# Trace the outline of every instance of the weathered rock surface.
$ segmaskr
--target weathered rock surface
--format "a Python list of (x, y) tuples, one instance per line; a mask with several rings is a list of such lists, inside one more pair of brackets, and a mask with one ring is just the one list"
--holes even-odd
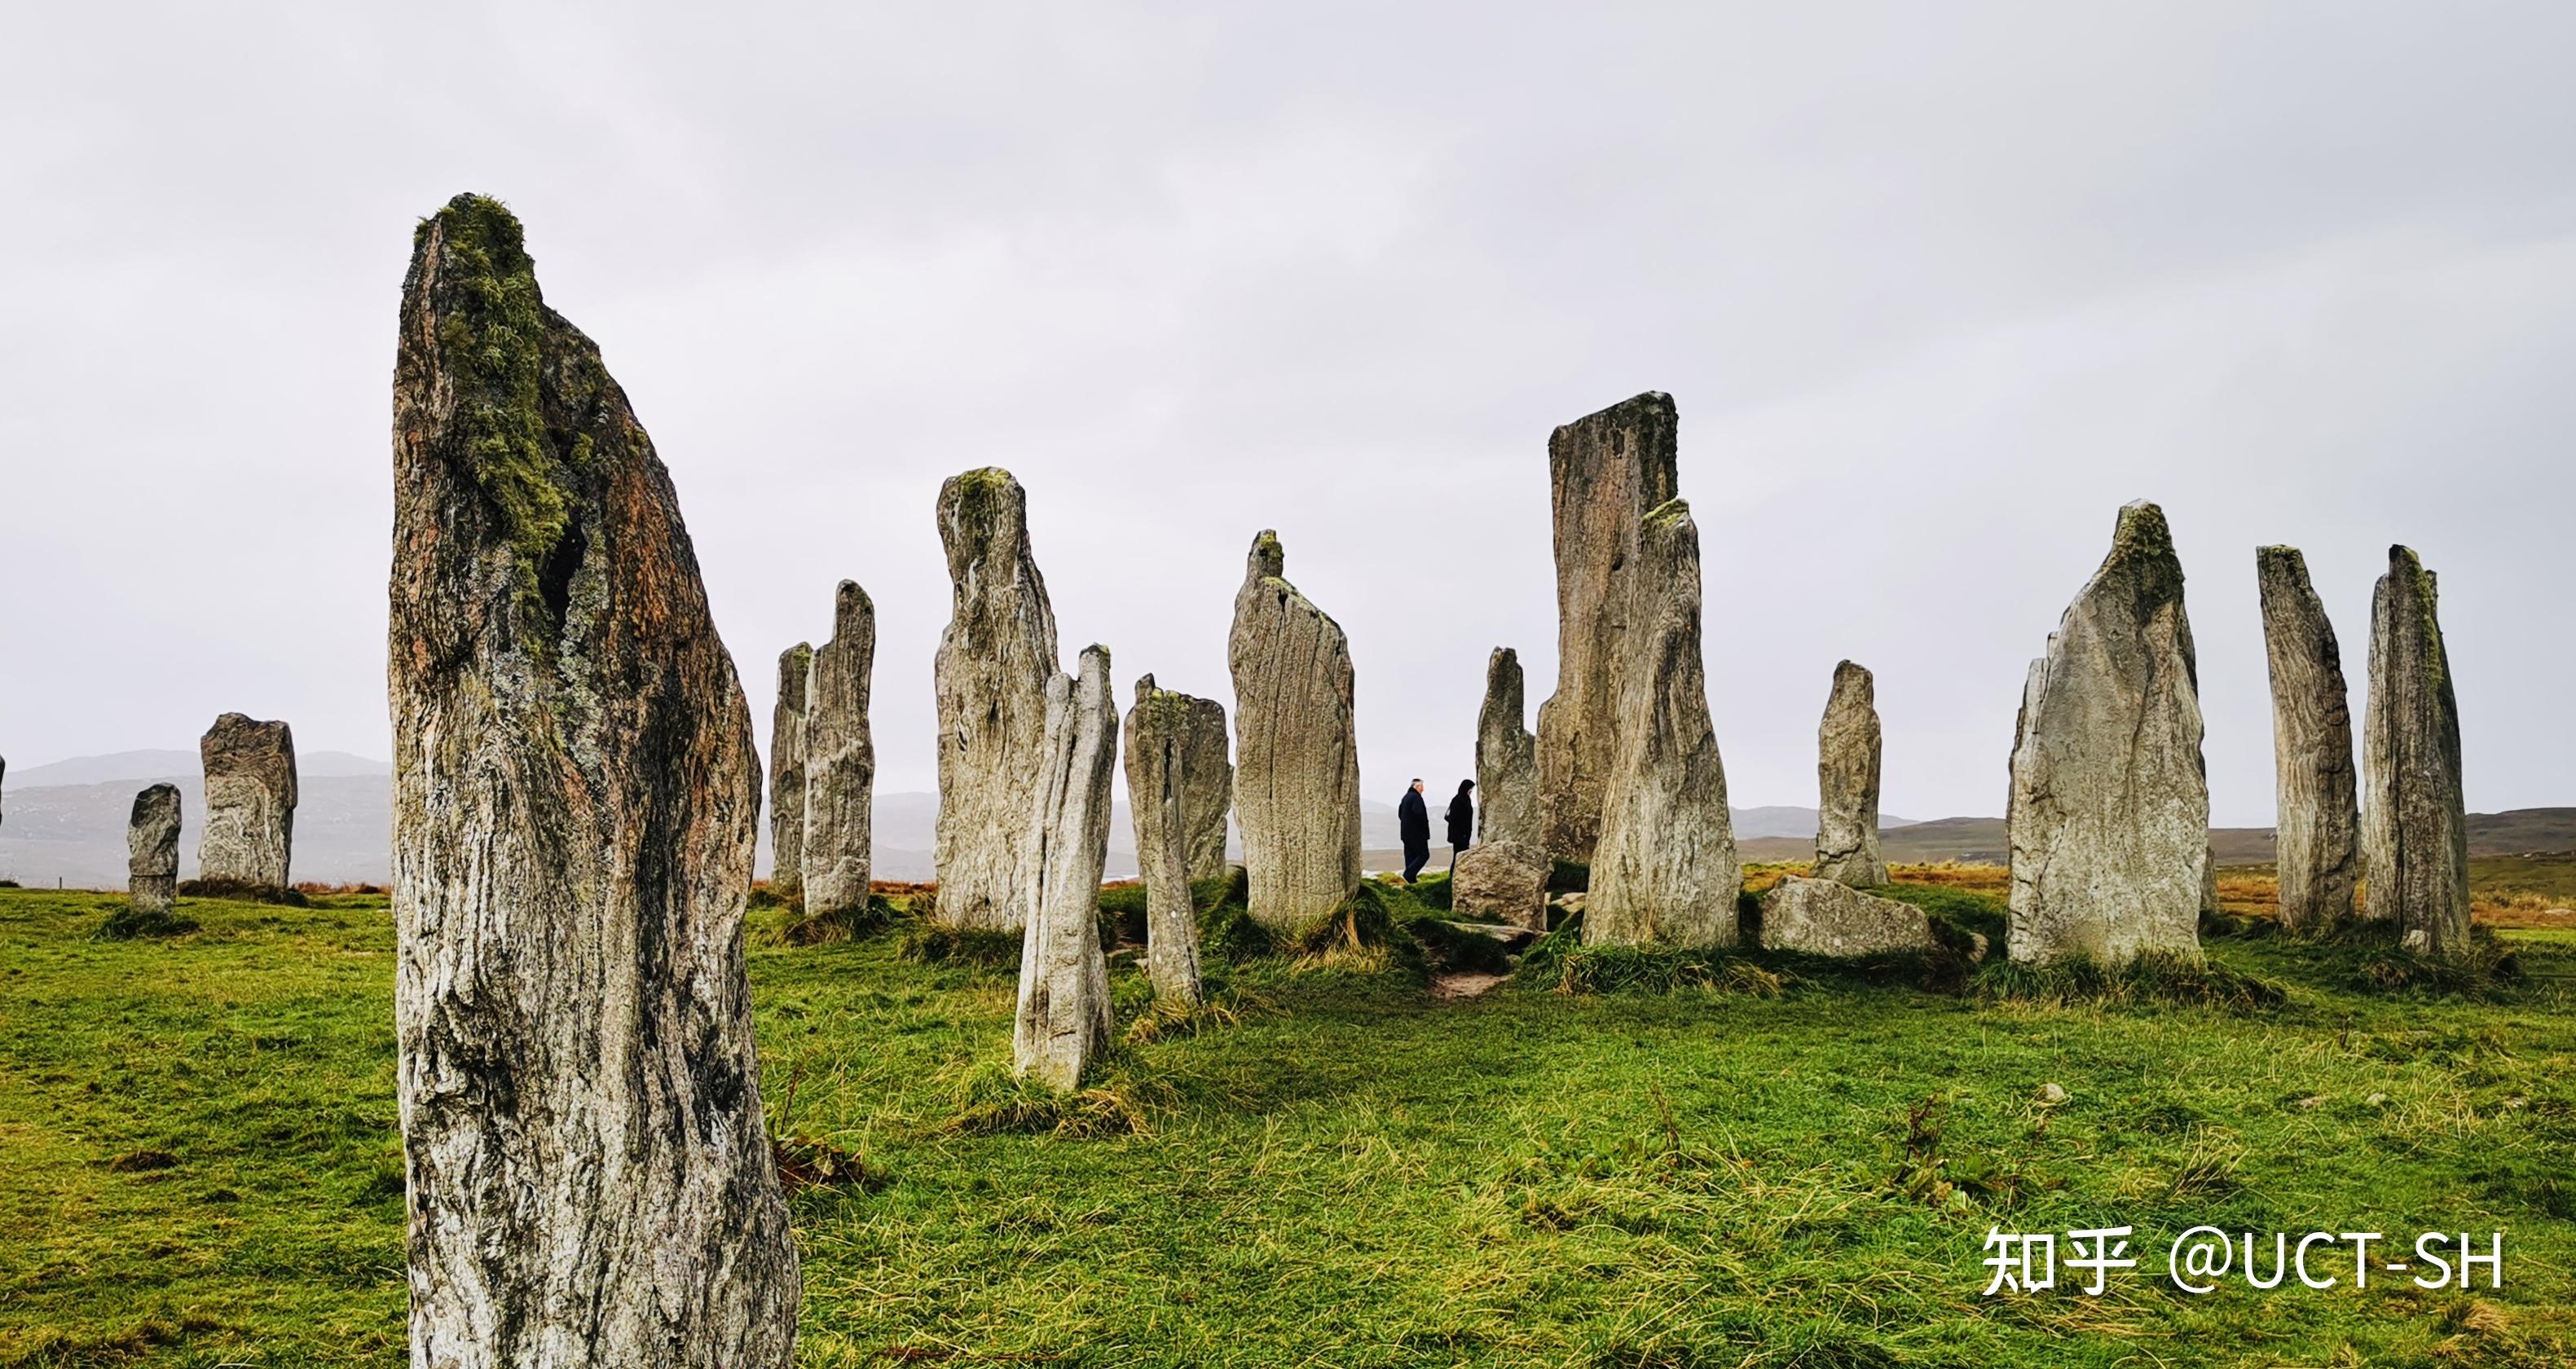
[(1514, 926), (1547, 931), (1547, 885), (1553, 864), (1546, 850), (1523, 841), (1485, 841), (1458, 854), (1450, 887), (1453, 911), (1463, 916), (1497, 918)]
[(805, 768), (803, 862), (804, 900), (810, 915), (864, 908), (870, 895), (872, 871), (872, 796), (874, 757), (869, 712), (876, 629), (872, 601), (855, 581), (843, 580), (835, 591), (834, 636), (812, 654), (804, 726)]
[(1228, 818), (1234, 802), (1234, 768), (1231, 762), (1227, 715), (1222, 702), (1165, 690), (1166, 696), (1179, 701), (1182, 750), (1181, 830), (1184, 870), (1191, 881), (1221, 877), (1227, 872)]
[(284, 721), (258, 721), (236, 712), (221, 715), (200, 741), (205, 813), (199, 848), (199, 878), (273, 890), (289, 888), (293, 819), (299, 796), (292, 731)]
[(2352, 726), (2337, 637), (2298, 550), (2284, 545), (2258, 548), (2256, 559), (2273, 707), (2276, 760), (2278, 909), (2283, 925), (2296, 929), (2327, 926), (2351, 917), (2360, 870), (2358, 799)]
[(555, 1365), (782, 1367), (790, 1364), (801, 1285), (763, 1111), (742, 942), (762, 783), (745, 694), (716, 630), (670, 478), (592, 341), (543, 304), (517, 222), (497, 201), (462, 195), (419, 225), (403, 294), (397, 359), (389, 671), (395, 747), (394, 880), (398, 1093), (409, 1180), (410, 1357), (422, 1369)]
[(1583, 934), (1586, 944), (1666, 944), (1694, 948), (1732, 945), (1737, 937), (1736, 903), (1741, 882), (1721, 760), (1710, 721), (1701, 648), (1701, 571), (1697, 529), (1686, 504), (1676, 498), (1641, 518), (1621, 649), (1618, 739), (1591, 877)]
[(1910, 904), (1861, 892), (1841, 880), (1790, 877), (1783, 880), (1764, 896), (1760, 939), (1764, 948), (1824, 956), (1850, 957), (1900, 951), (1930, 951), (1937, 947), (1926, 913)]
[(814, 652), (809, 643), (799, 643), (779, 656), (777, 696), (773, 711), (772, 752), (770, 768), (770, 822), (773, 858), (771, 890), (782, 897), (801, 897), (807, 777), (805, 738), (809, 677)]
[(2363, 850), (2366, 872), (2365, 917), (2397, 923), (2408, 946), (2440, 955), (2466, 948), (2470, 925), (2467, 844), (2458, 708), (2438, 617), (2436, 580), (2409, 548), (2392, 546), (2389, 571), (2377, 584), (2374, 601), (2364, 742)]
[(164, 912), (174, 906), (178, 865), (178, 840), (181, 829), (181, 794), (175, 786), (165, 783), (151, 785), (137, 794), (131, 812), (128, 831), (130, 904), (137, 913)]
[(1300, 933), (1331, 914), (1357, 889), (1361, 877), (1359, 783), (1354, 714), (1354, 678), (1346, 640), (1339, 626), (1284, 579), (1284, 552), (1275, 533), (1265, 530), (1253, 542), (1244, 583), (1237, 595), (1229, 644), (1230, 669), (1237, 699), (1236, 819), (1243, 838), (1251, 917), (1273, 930)]
[(1540, 834), (1537, 805), (1536, 739), (1525, 726), (1525, 689), (1522, 669), (1513, 648), (1496, 647), (1489, 657), (1487, 688), (1479, 716), (1476, 755), (1476, 776), (1479, 801), (1477, 839), (1480, 844), (1509, 843), (1539, 844)]
[(1033, 911), (1024, 930), (1014, 1038), (1015, 1070), (1061, 1092), (1076, 1087), (1086, 1066), (1110, 1044), (1114, 1023), (1104, 955), (1098, 939), (1097, 909), (1111, 816), (1113, 772), (1118, 762), (1118, 722), (1108, 680), (1109, 652), (1097, 644), (1080, 653), (1077, 676), (1055, 675), (1046, 686), (1039, 801), (1031, 820), (1033, 857), (1025, 904)]
[(1196, 699), (1157, 687), (1151, 674), (1138, 680), (1125, 734), (1125, 763), (1133, 831), (1141, 874), (1147, 891), (1147, 970), (1157, 1000), (1193, 1007), (1202, 1001), (1196, 918), (1185, 851), (1189, 818), (1191, 743)]
[(1032, 912), (1024, 900), (1036, 884), (1033, 815), (1044, 757), (1047, 682), (1058, 673), (1056, 627), (1026, 529), (1026, 493), (1008, 471), (982, 467), (947, 479), (937, 499), (937, 518), (952, 582), (952, 617), (935, 655), (940, 803), (935, 840), (938, 918), (955, 927), (1020, 930)]
[(1816, 878), (1835, 880), (1854, 887), (1874, 887), (1890, 881), (1879, 851), (1879, 805), (1881, 770), (1881, 724), (1874, 708), (1874, 679), (1869, 671), (1847, 660), (1838, 663), (1819, 733), (1819, 830), (1813, 874)]
[(2209, 860), (2208, 810), (2194, 651), (2183, 599), (2183, 575), (2164, 515), (2142, 500), (2122, 508), (2107, 558), (2070, 606), (2028, 679), (2013, 760), (2009, 836), (2012, 878), (2008, 952), (2016, 961), (2043, 961), (2081, 954), (2114, 964), (2148, 951), (2198, 957), (2198, 921)]
[(1539, 709), (1536, 746), (1539, 843), (1560, 859), (1593, 861), (1618, 741), (1619, 663), (1633, 655), (1623, 647), (1639, 526), (1645, 514), (1677, 496), (1677, 410), (1669, 395), (1650, 391), (1556, 429), (1548, 442), (1559, 623), (1557, 690)]

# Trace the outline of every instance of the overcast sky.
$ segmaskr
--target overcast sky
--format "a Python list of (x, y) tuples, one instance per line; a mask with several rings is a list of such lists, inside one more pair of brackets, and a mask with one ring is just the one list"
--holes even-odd
[(778, 650), (828, 633), (833, 583), (859, 578), (882, 614), (874, 715), (881, 790), (933, 788), (931, 656), (950, 603), (931, 510), (944, 475), (996, 463), (1020, 476), (1066, 652), (1108, 643), (1122, 704), (1136, 675), (1229, 701), (1225, 631), (1251, 534), (1279, 529), (1291, 578), (1351, 635), (1366, 792), (1467, 775), (1488, 648), (1519, 647), (1535, 704), (1553, 685), (1555, 630), (1544, 444), (1552, 427), (1648, 388), (1677, 397), (1683, 486), (1703, 533), (1711, 701), (1735, 802), (1813, 804), (1815, 726), (1838, 658), (1876, 670), (1890, 814), (2000, 814), (2020, 681), (2132, 497), (2165, 505), (2188, 573), (2217, 823), (2269, 825), (2273, 761), (2252, 549), (2301, 545), (2341, 634), (2359, 712), (2371, 585), (2398, 540), (2438, 570), (2475, 810), (2576, 803), (2569, 545), (2576, 382), (2576, 6), (1236, 6), (386, 7), (337, 4), (22, 7), (0, 52), (0, 574), (0, 751), (15, 764), (192, 741), (224, 709), (291, 720), (301, 748), (390, 754), (383, 669), (394, 323), (413, 222), (462, 189), (496, 194), (522, 215), (547, 300), (597, 340), (667, 462), (764, 744)]

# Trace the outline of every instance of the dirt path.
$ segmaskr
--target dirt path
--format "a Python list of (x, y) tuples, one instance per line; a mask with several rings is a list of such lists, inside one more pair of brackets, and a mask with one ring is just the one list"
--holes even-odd
[(1506, 975), (1477, 972), (1463, 972), (1435, 976), (1429, 989), (1434, 999), (1459, 999), (1480, 996), (1504, 982)]

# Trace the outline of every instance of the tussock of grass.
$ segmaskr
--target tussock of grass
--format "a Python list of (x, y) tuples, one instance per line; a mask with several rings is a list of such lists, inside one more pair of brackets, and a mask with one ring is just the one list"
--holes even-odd
[(871, 895), (864, 906), (817, 910), (800, 902), (790, 916), (766, 932), (770, 944), (786, 946), (811, 946), (863, 939), (887, 932), (905, 920), (904, 912), (883, 895)]
[(782, 895), (770, 881), (759, 881), (752, 886), (747, 895), (746, 902), (747, 909), (757, 911), (778, 909), (783, 908), (801, 910), (803, 906), (801, 894), (794, 896)]
[(172, 910), (138, 911), (129, 904), (110, 913), (92, 934), (95, 940), (122, 941), (173, 937), (199, 930), (199, 923)]
[(2284, 985), (2211, 961), (2150, 952), (2116, 966), (2107, 966), (2088, 956), (2075, 956), (2039, 965), (1993, 959), (1974, 976), (1973, 986), (1979, 998), (1991, 1002), (2011, 1001), (2047, 1005), (2169, 1005), (2204, 1006), (2241, 1011), (2259, 1011), (2281, 1006), (2289, 997)]
[(1017, 971), (1023, 942), (1022, 933), (988, 928), (956, 928), (932, 921), (915, 920), (906, 928), (898, 944), (898, 955), (907, 960), (926, 964), (955, 963), (988, 969)]
[(177, 883), (175, 891), (179, 896), (185, 897), (274, 904), (292, 907), (310, 907), (308, 897), (300, 890), (257, 884), (232, 878), (187, 879)]
[(1249, 1002), (1239, 991), (1212, 996), (1194, 1005), (1179, 1005), (1170, 1000), (1154, 999), (1122, 1031), (1122, 1041), (1127, 1045), (1138, 1046), (1195, 1036), (1206, 1031), (1236, 1026), (1250, 1009)]
[(1041, 1134), (1072, 1138), (1095, 1138), (1151, 1134), (1154, 1114), (1170, 1110), (1176, 1100), (1170, 1087), (1136, 1070), (1131, 1063), (1114, 1058), (1105, 1065), (1094, 1067), (1088, 1085), (1068, 1093), (1058, 1093), (1039, 1084), (1019, 1078), (1003, 1066), (987, 1064), (966, 1071), (955, 1086), (956, 1110), (944, 1125), (947, 1131), (969, 1136)]
[[(1551, 955), (1552, 982), (1542, 978), (1543, 986), (1561, 994), (1597, 994), (1623, 992), (1668, 993), (1684, 988), (1768, 998), (1780, 997), (1789, 979), (1742, 954), (1721, 950), (1688, 950), (1662, 947), (1592, 946), (1574, 944)], [(1527, 974), (1535, 949), (1523, 959), (1523, 974)]]
[(2456, 954), (2434, 955), (2404, 947), (2399, 929), (2390, 923), (2353, 921), (2308, 933), (2282, 936), (2285, 947), (2315, 968), (2332, 974), (2352, 988), (2383, 993), (2457, 997), (2487, 1002), (2510, 997), (2526, 980), (2519, 957), (2502, 943), (2490, 927), (2472, 926), (2469, 944)]

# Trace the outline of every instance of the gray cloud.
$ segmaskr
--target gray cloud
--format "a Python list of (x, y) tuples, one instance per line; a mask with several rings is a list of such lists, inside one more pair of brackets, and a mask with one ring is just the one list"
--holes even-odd
[(2190, 573), (2219, 822), (2270, 821), (2269, 725), (2250, 559), (2260, 541), (2304, 545), (2358, 676), (2371, 581), (2401, 539), (2441, 572), (2476, 808), (2568, 802), (2566, 519), (2576, 318), (2576, 103), (2560, 71), (2576, 19), (2564, 6), (1838, 7), (946, 7), (919, 10), (453, 7), (429, 16), (344, 6), (55, 10), (18, 20), (0, 66), (0, 148), (19, 196), (0, 224), (0, 514), (6, 521), (0, 749), (19, 761), (188, 741), (223, 708), (293, 719), (303, 747), (386, 754), (382, 653), (392, 322), (411, 221), (461, 188), (500, 194), (525, 217), (549, 300), (598, 339), (672, 467), (722, 626), (762, 721), (777, 649), (824, 632), (835, 579), (866, 582), (883, 614), (877, 685), (881, 785), (931, 786), (929, 657), (947, 608), (930, 509), (941, 476), (991, 462), (1020, 474), (1067, 646), (1107, 641), (1120, 674), (1226, 698), (1224, 626), (1249, 535), (1277, 526), (1295, 580), (1351, 630), (1368, 789), (1466, 771), (1486, 648), (1518, 645), (1543, 697), (1555, 654), (1543, 456), (1548, 428), (1647, 387), (1673, 391), (1683, 411), (1683, 481), (1708, 538), (1712, 702), (1738, 802), (1812, 803), (1814, 726), (1838, 657), (1878, 671), (1893, 813), (1998, 813), (2018, 681), (2133, 496), (2167, 505)]

